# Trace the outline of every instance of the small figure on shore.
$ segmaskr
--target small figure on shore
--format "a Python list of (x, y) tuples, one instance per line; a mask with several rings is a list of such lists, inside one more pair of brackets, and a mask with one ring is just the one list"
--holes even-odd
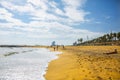
[(63, 49), (65, 49), (64, 45), (63, 44)]
[(55, 52), (55, 48), (54, 46), (54, 50)]
[(59, 46), (57, 44), (56, 49), (57, 51)]
[(55, 47), (56, 45), (54, 40), (51, 44), (51, 48), (52, 46), (55, 52), (56, 47), (55, 49)]

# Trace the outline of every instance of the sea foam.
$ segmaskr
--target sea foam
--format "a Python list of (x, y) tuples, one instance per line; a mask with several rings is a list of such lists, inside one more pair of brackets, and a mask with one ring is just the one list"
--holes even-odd
[(55, 55), (61, 53), (59, 52), (52, 52), (47, 49), (43, 48), (12, 48), (10, 49), (6, 48), (2, 48), (1, 50), (0, 48), (0, 52), (1, 54), (3, 50), (3, 54), (6, 54), (12, 51), (17, 52), (19, 53), (17, 54), (16, 54), (4, 57), (0, 57), (0, 80), (44, 80), (46, 79), (42, 76), (46, 73), (45, 71), (48, 66), (48, 63), (52, 60), (56, 59), (58, 57)]

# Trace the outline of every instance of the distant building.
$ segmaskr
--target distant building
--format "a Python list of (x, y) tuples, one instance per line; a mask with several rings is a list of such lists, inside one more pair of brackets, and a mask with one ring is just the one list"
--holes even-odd
[(56, 45), (54, 40), (51, 45), (51, 46), (55, 46)]

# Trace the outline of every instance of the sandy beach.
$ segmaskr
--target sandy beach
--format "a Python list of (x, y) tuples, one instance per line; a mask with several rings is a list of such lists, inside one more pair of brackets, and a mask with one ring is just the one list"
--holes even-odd
[[(68, 46), (64, 48), (66, 49), (59, 48), (58, 52), (59, 51), (63, 53), (62, 54), (58, 54), (59, 58), (50, 62), (48, 67), (47, 72), (45, 76), (46, 80), (120, 80), (120, 46)], [(102, 53), (108, 53), (114, 51), (114, 49), (117, 49), (118, 53), (119, 54), (113, 54), (107, 55)]]

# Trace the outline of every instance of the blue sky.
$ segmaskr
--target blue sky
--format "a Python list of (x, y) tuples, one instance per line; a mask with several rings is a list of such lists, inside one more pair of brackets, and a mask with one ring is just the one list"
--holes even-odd
[(22, 44), (41, 45), (50, 45), (52, 41), (56, 41), (58, 45), (59, 44), (63, 44), (67, 45), (68, 44), (72, 44), (73, 42), (79, 38), (83, 38), (85, 41), (87, 35), (91, 39), (95, 38), (111, 31), (115, 32), (119, 32), (120, 30), (120, 14), (120, 7), (119, 9), (120, 0), (0, 0), (0, 44)]

